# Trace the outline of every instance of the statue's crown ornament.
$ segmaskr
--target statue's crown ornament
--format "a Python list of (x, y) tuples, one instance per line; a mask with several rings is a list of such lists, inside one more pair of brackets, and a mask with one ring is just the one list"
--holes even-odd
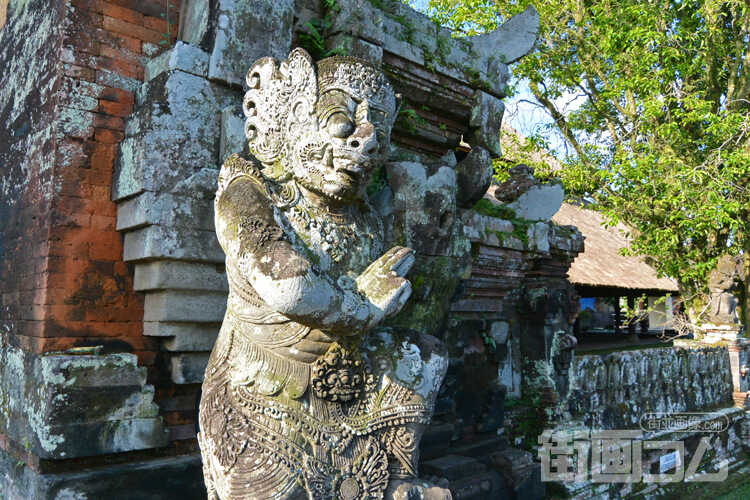
[(395, 118), (396, 106), (396, 100), (395, 93), (389, 81), (377, 68), (362, 60), (350, 57), (343, 57), (337, 56), (322, 60), (317, 64), (318, 74), (318, 88), (320, 96), (330, 90), (339, 90), (350, 95), (359, 101), (367, 100), (370, 108), (384, 112), (389, 117)]
[(358, 101), (367, 100), (370, 108), (383, 113), (389, 131), (395, 121), (396, 109), (396, 97), (390, 82), (379, 70), (365, 61), (350, 57), (333, 57), (322, 60), (316, 64), (305, 50), (297, 48), (282, 62), (270, 57), (259, 59), (250, 69), (246, 78), (248, 89), (243, 100), (243, 110), (247, 118), (245, 132), (252, 153), (266, 166), (276, 164), (289, 156), (289, 149), (301, 135), (314, 130), (316, 119), (316, 106), (321, 95), (332, 90), (342, 91)]

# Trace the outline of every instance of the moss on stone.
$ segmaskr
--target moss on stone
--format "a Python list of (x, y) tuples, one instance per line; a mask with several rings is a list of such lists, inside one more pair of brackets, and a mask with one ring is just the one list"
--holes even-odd
[(498, 206), (494, 204), (489, 200), (482, 198), (475, 204), (473, 208), (477, 213), (495, 218), (506, 220), (512, 220), (516, 218), (515, 211), (505, 206)]

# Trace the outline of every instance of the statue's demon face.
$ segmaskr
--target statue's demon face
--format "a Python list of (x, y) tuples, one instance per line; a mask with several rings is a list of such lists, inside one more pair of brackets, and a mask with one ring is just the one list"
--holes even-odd
[(347, 57), (332, 57), (315, 63), (305, 51), (298, 48), (291, 52), (288, 59), (280, 63), (272, 58), (261, 59), (252, 66), (247, 77), (248, 90), (243, 105), (247, 119), (245, 129), (251, 151), (264, 165), (269, 176), (282, 180), (292, 177), (303, 187), (331, 201), (352, 202), (362, 197), (376, 170), (387, 158), (390, 133), (396, 114), (396, 96), (390, 83), (382, 73), (365, 61)]
[(321, 95), (316, 107), (316, 125), (315, 130), (301, 136), (296, 144), (292, 145), (294, 151), (292, 160), (293, 174), (298, 183), (321, 196), (340, 201), (352, 201), (361, 197), (371, 181), (375, 170), (387, 159), (390, 128), (387, 116), (383, 111), (371, 106), (367, 97), (360, 100), (338, 89), (333, 89)]

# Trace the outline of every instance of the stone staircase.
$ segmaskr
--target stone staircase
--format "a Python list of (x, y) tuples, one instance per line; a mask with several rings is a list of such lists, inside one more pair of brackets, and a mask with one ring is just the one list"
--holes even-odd
[(423, 478), (450, 489), (454, 500), (535, 500), (543, 497), (545, 492), (544, 485), (541, 481), (541, 471), (540, 464), (534, 462), (531, 453), (509, 448), (507, 437), (494, 435), (467, 444), (450, 448), (449, 453), (441, 457), (421, 462), (420, 469)]

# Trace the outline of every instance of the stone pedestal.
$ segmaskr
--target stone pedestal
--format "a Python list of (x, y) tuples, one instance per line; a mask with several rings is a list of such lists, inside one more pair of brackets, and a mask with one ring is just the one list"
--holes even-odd
[(711, 344), (721, 343), (727, 345), (731, 368), (731, 372), (733, 387), (733, 397), (736, 406), (743, 407), (748, 407), (748, 397), (750, 394), (750, 382), (748, 366), (748, 350), (750, 350), (750, 344), (747, 338), (744, 337), (744, 333), (739, 325), (724, 325), (704, 324), (703, 328), (707, 335), (701, 341), (702, 343)]

